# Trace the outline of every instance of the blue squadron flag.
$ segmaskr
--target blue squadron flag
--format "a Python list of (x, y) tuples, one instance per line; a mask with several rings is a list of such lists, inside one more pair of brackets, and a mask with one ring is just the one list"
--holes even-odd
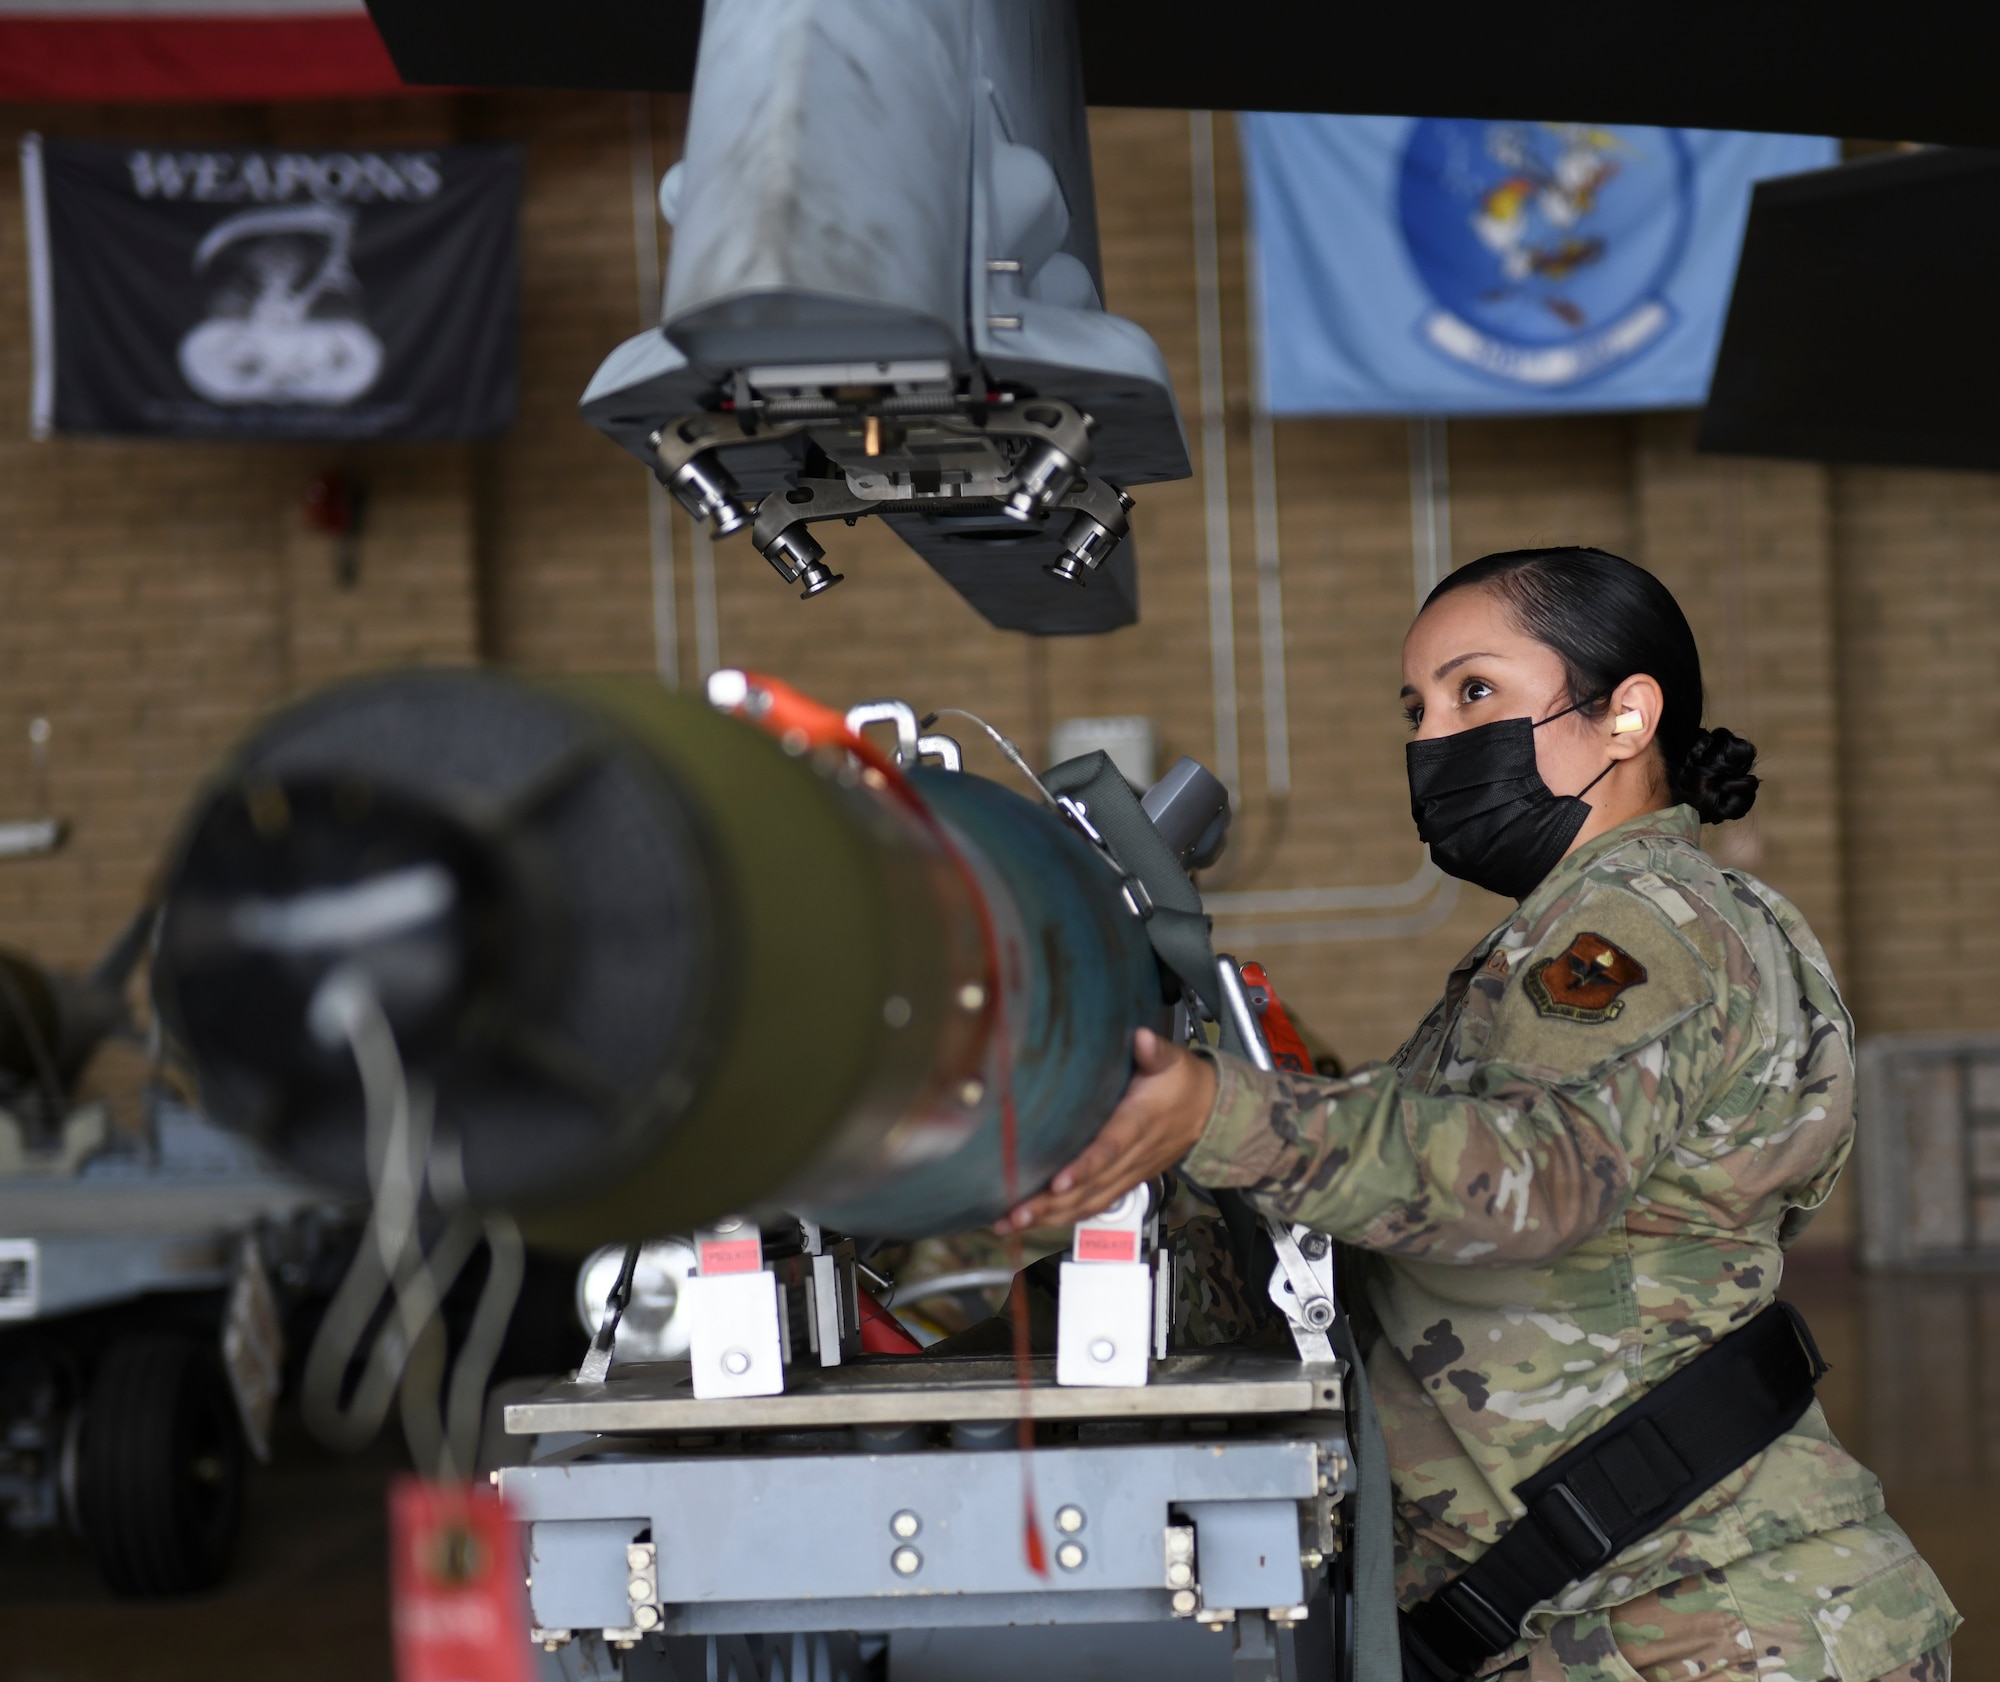
[(1256, 113), (1241, 118), (1263, 326), (1262, 393), (1272, 414), (1445, 414), (1684, 407), (1705, 402), (1754, 182), (1837, 164), (1838, 143), (1830, 138), (1583, 123)]

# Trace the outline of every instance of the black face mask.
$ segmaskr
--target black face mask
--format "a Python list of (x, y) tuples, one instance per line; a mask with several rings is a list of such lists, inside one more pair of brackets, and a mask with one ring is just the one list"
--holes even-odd
[(1578, 709), (1573, 705), (1538, 722), (1522, 717), (1496, 721), (1450, 736), (1406, 744), (1413, 820), (1434, 861), (1445, 873), (1515, 899), (1525, 899), (1564, 855), (1593, 808), (1582, 798), (1613, 768), (1610, 764), (1578, 795), (1558, 796), (1547, 787), (1538, 770), (1533, 730)]

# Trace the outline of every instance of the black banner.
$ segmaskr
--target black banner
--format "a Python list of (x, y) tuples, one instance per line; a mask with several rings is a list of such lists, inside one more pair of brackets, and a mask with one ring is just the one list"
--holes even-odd
[(60, 142), (29, 136), (22, 145), (35, 347), (34, 430), (241, 439), (437, 439), (487, 436), (511, 422), (517, 397), (519, 149), (500, 145), (373, 151), (195, 150)]

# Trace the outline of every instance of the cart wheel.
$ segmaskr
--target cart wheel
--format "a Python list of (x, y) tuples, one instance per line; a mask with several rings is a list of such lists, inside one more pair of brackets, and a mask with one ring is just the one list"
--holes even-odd
[(187, 1336), (164, 1333), (130, 1337), (112, 1345), (99, 1364), (90, 1392), (79, 1444), (76, 1496), (83, 1535), (109, 1588), (122, 1596), (180, 1595), (212, 1587), (227, 1568), (240, 1526), (245, 1464), (240, 1425), (219, 1359), (211, 1348)]

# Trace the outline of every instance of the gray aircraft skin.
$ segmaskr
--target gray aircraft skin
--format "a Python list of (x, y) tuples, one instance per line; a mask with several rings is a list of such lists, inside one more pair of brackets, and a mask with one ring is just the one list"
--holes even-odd
[(878, 514), (994, 625), (1041, 634), (1096, 633), (1135, 621), (1139, 607), (1125, 489), (1191, 473), (1185, 436), (1162, 355), (1142, 328), (1104, 310), (1083, 86), (1069, 0), (912, 0), (887, 9), (863, 0), (716, 0), (702, 32), (684, 160), (667, 176), (660, 198), (676, 229), (660, 325), (616, 348), (582, 397), (584, 416), (655, 469), (685, 506), (720, 538), (751, 527), (753, 545), (809, 598), (837, 581), (811, 525)]

